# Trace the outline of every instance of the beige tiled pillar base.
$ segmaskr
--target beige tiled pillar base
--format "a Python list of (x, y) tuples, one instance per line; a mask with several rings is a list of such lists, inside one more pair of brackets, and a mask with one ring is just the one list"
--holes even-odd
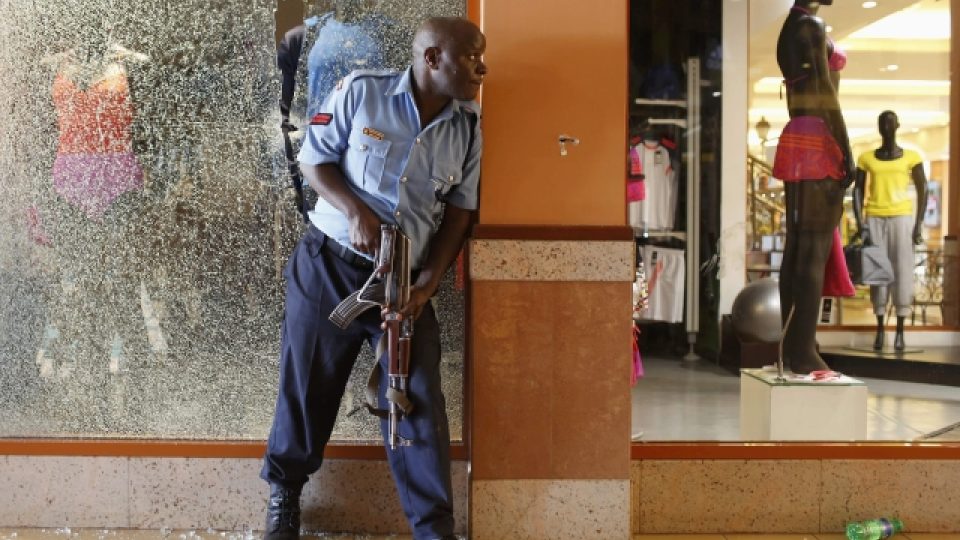
[(569, 540), (629, 538), (629, 480), (495, 480), (491, 481), (474, 481), (471, 487), (472, 499), (472, 540), (499, 540), (507, 538), (520, 540), (535, 539)]
[(470, 249), (471, 301), (471, 453), (472, 461), (470, 534), (473, 540), (526, 539), (578, 539), (614, 540), (630, 538), (630, 402), (631, 320), (630, 305), (634, 242), (630, 241), (474, 240)]

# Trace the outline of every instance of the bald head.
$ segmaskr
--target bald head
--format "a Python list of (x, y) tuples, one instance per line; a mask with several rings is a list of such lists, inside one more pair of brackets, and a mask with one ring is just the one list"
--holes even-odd
[(413, 73), (419, 89), (440, 98), (468, 100), (476, 97), (486, 71), (486, 67), (482, 59), (486, 44), (485, 38), (479, 28), (469, 20), (457, 17), (433, 17), (424, 21), (416, 32), (413, 43)]
[(443, 49), (471, 43), (475, 40), (477, 35), (482, 35), (478, 27), (467, 19), (456, 17), (430, 17), (423, 22), (416, 32), (413, 43), (414, 62), (423, 61), (423, 55), (430, 47), (437, 47)]

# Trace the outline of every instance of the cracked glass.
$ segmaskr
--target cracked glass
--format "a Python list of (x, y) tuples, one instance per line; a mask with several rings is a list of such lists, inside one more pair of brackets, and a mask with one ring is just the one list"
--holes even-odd
[[(27, 2), (0, 2), (0, 17), (17, 23), (0, 27), (0, 109), (5, 121), (0, 124), (0, 378), (0, 437), (79, 437), (225, 440), (266, 439), (277, 393), (279, 333), (283, 304), (283, 266), (303, 230), (286, 145), (293, 150), (307, 109), (311, 69), (318, 89), (344, 75), (336, 69), (405, 67), (414, 28), (429, 15), (464, 15), (464, 0), (301, 2), (297, 0), (146, 0), (35, 0)], [(435, 300), (443, 332), (443, 377), (453, 440), (462, 437), (463, 298), (461, 273), (452, 268)], [(367, 412), (355, 413), (374, 355), (366, 347), (350, 381), (333, 440), (380, 440), (378, 423)], [(278, 65), (278, 42), (304, 19), (303, 51), (293, 64), (294, 97), (281, 112), (282, 75)], [(312, 46), (326, 39), (320, 31), (331, 21), (365, 28), (363, 39), (347, 49), (343, 40), (311, 66)]]

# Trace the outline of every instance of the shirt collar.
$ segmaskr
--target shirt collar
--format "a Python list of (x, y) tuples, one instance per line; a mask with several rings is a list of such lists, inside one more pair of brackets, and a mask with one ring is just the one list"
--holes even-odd
[[(398, 95), (404, 93), (410, 94), (410, 99), (413, 100), (412, 83), (412, 66), (408, 66), (399, 78), (395, 79), (395, 81), (387, 90), (386, 95)], [(475, 100), (461, 100), (453, 99), (447, 110), (456, 111), (467, 111), (477, 115), (480, 115), (480, 106)]]

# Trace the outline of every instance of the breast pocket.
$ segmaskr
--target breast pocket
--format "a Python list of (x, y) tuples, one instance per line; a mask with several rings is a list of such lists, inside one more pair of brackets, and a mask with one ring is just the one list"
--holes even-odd
[(379, 140), (364, 134), (359, 131), (352, 131), (348, 139), (350, 161), (345, 168), (349, 171), (354, 182), (360, 187), (367, 191), (375, 192), (379, 189), (384, 173), (387, 157), (391, 142), (387, 140)]

